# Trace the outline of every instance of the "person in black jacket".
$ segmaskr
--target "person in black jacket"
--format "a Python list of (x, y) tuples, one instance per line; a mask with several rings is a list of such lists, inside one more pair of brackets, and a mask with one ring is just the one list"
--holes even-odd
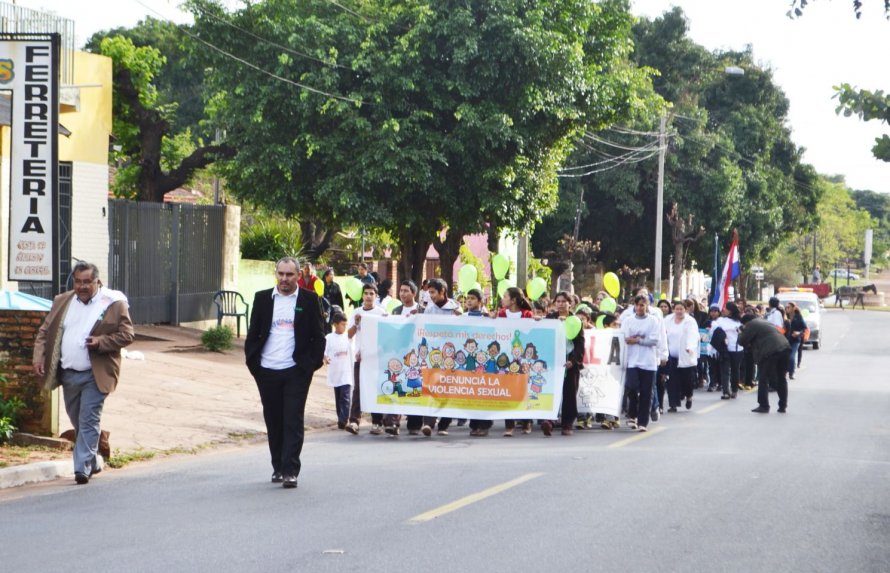
[(788, 374), (790, 379), (794, 379), (795, 369), (798, 354), (798, 350), (803, 343), (804, 334), (807, 327), (800, 310), (795, 303), (788, 301), (785, 309), (788, 319), (788, 324), (786, 327), (786, 337), (791, 347), (788, 368)]
[(322, 277), (324, 288), (323, 293), (322, 304), (324, 312), (325, 324), (325, 332), (328, 333), (332, 331), (331, 321), (334, 311), (335, 306), (341, 310), (345, 309), (343, 296), (339, 285), (334, 280), (334, 274), (333, 269), (328, 268), (324, 273)]
[(300, 458), (304, 437), (304, 412), (310, 384), (315, 371), (322, 366), (326, 341), (319, 298), (315, 292), (298, 288), (298, 263), (294, 258), (286, 257), (279, 260), (276, 265), (277, 288), (261, 290), (255, 294), (245, 346), (246, 363), (258, 386), (266, 426), (273, 470), (272, 483), (281, 483), (286, 488), (296, 488), (301, 465)]
[(788, 394), (788, 385), (785, 377), (790, 354), (790, 345), (784, 335), (772, 324), (764, 319), (747, 314), (742, 317), (742, 327), (737, 342), (744, 347), (750, 349), (761, 373), (761, 378), (758, 388), (758, 398), (759, 406), (752, 411), (756, 413), (768, 413), (770, 409), (769, 400), (769, 386), (775, 386), (779, 398), (778, 413), (786, 413)]

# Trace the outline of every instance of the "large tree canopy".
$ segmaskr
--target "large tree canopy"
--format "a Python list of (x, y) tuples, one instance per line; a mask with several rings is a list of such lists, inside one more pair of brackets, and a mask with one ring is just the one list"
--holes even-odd
[[(556, 204), (556, 174), (576, 135), (586, 127), (596, 128), (621, 119), (643, 103), (636, 93), (646, 87), (646, 73), (627, 63), (631, 19), (626, 1), (524, 0), (369, 0), (351, 3), (352, 11), (327, 1), (268, 0), (229, 14), (213, 1), (192, 0), (199, 38), (217, 46), (224, 44), (231, 56), (207, 49), (214, 95), (211, 101), (217, 122), (226, 126), (227, 140), (239, 153), (224, 166), (230, 188), (243, 200), (263, 204), (328, 230), (350, 225), (381, 226), (400, 238), (405, 273), (418, 277), (427, 246), (444, 226), (456, 234), (482, 230), (486, 223), (513, 230), (528, 229)], [(283, 79), (276, 80), (234, 59), (233, 55)]]

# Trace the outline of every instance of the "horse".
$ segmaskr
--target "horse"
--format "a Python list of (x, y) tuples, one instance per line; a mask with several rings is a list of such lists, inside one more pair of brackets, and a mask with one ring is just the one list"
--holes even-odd
[(877, 295), (877, 289), (875, 284), (869, 284), (860, 287), (844, 286), (839, 287), (836, 292), (836, 299), (835, 306), (839, 306), (843, 309), (845, 299), (853, 301), (852, 308), (855, 308), (858, 303), (864, 311), (864, 297), (867, 291)]

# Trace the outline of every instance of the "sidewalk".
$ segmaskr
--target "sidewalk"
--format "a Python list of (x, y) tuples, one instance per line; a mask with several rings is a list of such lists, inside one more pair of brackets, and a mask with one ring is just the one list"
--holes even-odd
[[(201, 330), (162, 326), (136, 326), (137, 339), (127, 350), (131, 357), (123, 359), (121, 377), (117, 390), (106, 399), (101, 427), (109, 432), (112, 451), (129, 452), (140, 449), (161, 452), (181, 452), (266, 434), (256, 384), (244, 364), (243, 339), (236, 340), (236, 347), (224, 353), (207, 352), (200, 345)], [(309, 431), (337, 427), (332, 390), (326, 386), (326, 368), (321, 368), (313, 379), (306, 407), (305, 425)], [(53, 462), (59, 473), (33, 464), (0, 469), (0, 488), (21, 484), (23, 473), (40, 478), (25, 481), (39, 481), (72, 475), (71, 461)], [(63, 408), (60, 412), (60, 427), (63, 432), (71, 427)], [(132, 352), (144, 353), (145, 360), (132, 359)]]

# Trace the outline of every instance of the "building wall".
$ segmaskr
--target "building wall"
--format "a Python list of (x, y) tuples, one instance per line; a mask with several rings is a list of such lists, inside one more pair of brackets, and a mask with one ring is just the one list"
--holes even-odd
[(72, 236), (71, 253), (73, 258), (84, 260), (94, 263), (99, 268), (101, 277), (107, 277), (109, 252), (108, 211), (108, 180), (109, 176), (107, 164), (98, 164), (74, 161), (72, 173), (73, 188), (72, 211)]

